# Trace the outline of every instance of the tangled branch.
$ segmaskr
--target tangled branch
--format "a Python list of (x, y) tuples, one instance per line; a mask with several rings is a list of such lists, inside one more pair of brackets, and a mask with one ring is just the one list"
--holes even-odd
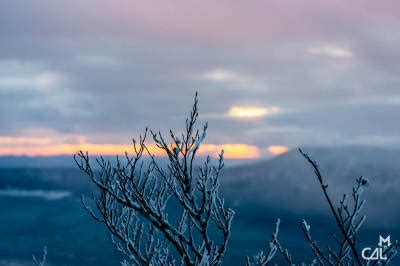
[[(189, 117), (186, 121), (185, 132), (179, 137), (170, 130), (171, 143), (168, 144), (161, 133), (146, 129), (144, 135), (139, 137), (139, 141), (133, 140), (133, 157), (126, 153), (123, 158), (117, 157), (115, 165), (102, 157), (95, 159), (100, 171), (93, 171), (91, 159), (87, 152), (80, 152), (74, 156), (76, 164), (90, 179), (97, 188), (98, 194), (91, 195), (95, 209), (82, 197), (83, 205), (91, 216), (97, 221), (106, 225), (118, 250), (124, 254), (128, 260), (140, 265), (170, 265), (179, 263), (186, 265), (219, 265), (226, 250), (231, 231), (231, 224), (234, 214), (232, 210), (225, 207), (224, 201), (219, 195), (219, 177), (224, 165), (223, 150), (220, 155), (217, 166), (212, 165), (208, 156), (198, 171), (194, 171), (196, 155), (206, 136), (207, 122), (201, 130), (195, 128), (198, 115), (198, 102), (196, 93), (195, 101)], [(160, 162), (152, 152), (147, 143), (148, 134), (159, 149), (166, 153), (167, 163)], [(174, 217), (168, 215), (170, 209), (179, 210), (179, 217)], [(212, 229), (214, 234), (210, 235)]]

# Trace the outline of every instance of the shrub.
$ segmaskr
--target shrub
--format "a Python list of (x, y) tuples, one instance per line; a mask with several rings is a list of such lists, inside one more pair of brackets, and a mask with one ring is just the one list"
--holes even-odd
[[(81, 152), (74, 157), (78, 167), (88, 175), (97, 188), (99, 193), (93, 197), (96, 207), (95, 211), (81, 198), (87, 210), (95, 220), (104, 224), (111, 233), (113, 242), (119, 251), (123, 252), (128, 260), (141, 265), (161, 265), (181, 263), (187, 265), (219, 265), (226, 250), (231, 230), (231, 224), (234, 214), (232, 210), (224, 206), (224, 202), (219, 193), (219, 175), (224, 165), (223, 150), (216, 166), (212, 165), (208, 156), (196, 174), (194, 170), (196, 154), (205, 138), (207, 127), (207, 122), (201, 130), (195, 128), (198, 115), (198, 102), (196, 93), (194, 105), (186, 124), (185, 132), (179, 137), (170, 131), (170, 136), (172, 144), (168, 144), (161, 133), (147, 130), (137, 141), (133, 140), (134, 155), (130, 156), (126, 153), (124, 158), (117, 157), (115, 165), (101, 157), (96, 160), (100, 170), (99, 172), (94, 171), (88, 154)], [(146, 143), (149, 132), (153, 141), (167, 156), (167, 163), (159, 162)], [(167, 212), (172, 208), (178, 211), (180, 216), (176, 219)], [(145, 155), (150, 161), (143, 160)]]
[[(224, 166), (223, 150), (216, 165), (211, 165), (210, 156), (206, 158), (197, 171), (194, 170), (196, 155), (206, 136), (207, 122), (200, 131), (195, 127), (198, 116), (198, 100), (196, 95), (192, 111), (187, 119), (184, 133), (180, 136), (169, 130), (170, 144), (166, 141), (161, 133), (146, 130), (139, 140), (133, 140), (133, 157), (127, 153), (122, 158), (117, 156), (115, 163), (100, 157), (95, 160), (100, 171), (94, 170), (88, 152), (80, 152), (74, 156), (77, 166), (86, 173), (97, 189), (97, 193), (92, 198), (95, 208), (82, 197), (83, 206), (95, 220), (105, 225), (110, 233), (114, 244), (126, 257), (123, 265), (135, 264), (142, 265), (220, 265), (227, 248), (234, 211), (225, 207), (224, 201), (219, 192), (219, 175)], [(344, 195), (336, 207), (328, 192), (328, 187), (320, 171), (317, 163), (307, 154), (299, 149), (302, 155), (311, 166), (319, 183), (328, 206), (340, 234), (330, 233), (330, 237), (336, 242), (337, 248), (328, 247), (325, 252), (311, 236), (311, 226), (303, 219), (299, 224), (309, 247), (315, 256), (309, 264), (314, 265), (387, 265), (395, 255), (400, 244), (398, 241), (383, 250), (383, 255), (387, 256), (388, 260), (370, 262), (360, 258), (358, 247), (358, 231), (367, 217), (360, 214), (364, 204), (363, 193), (369, 181), (362, 177), (358, 178), (350, 196)], [(269, 265), (277, 254), (281, 254), (288, 265), (293, 265), (294, 261), (288, 250), (283, 247), (278, 239), (280, 220), (278, 219), (267, 250), (259, 252), (256, 256), (246, 258), (245, 265)], [(147, 144), (148, 134), (158, 148), (166, 154), (166, 161), (158, 160)], [(172, 208), (177, 215), (169, 215)]]

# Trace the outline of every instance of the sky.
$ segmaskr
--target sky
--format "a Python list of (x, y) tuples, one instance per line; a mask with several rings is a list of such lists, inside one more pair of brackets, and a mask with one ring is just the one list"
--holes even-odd
[(208, 120), (209, 127), (206, 143), (202, 151), (215, 156), (219, 149), (225, 149), (227, 157), (248, 159), (269, 157), (299, 146), (331, 146), (364, 145), (391, 147), (400, 147), (400, 63), (400, 1), (348, 1), (226, 1), (189, 1), (185, 0), (148, 1), (116, 0), (112, 1), (94, 0), (5, 0), (0, 2), (0, 155), (66, 155), (83, 148), (101, 154), (112, 154), (130, 148), (131, 139), (141, 134), (146, 126), (167, 133), (169, 128), (181, 131), (197, 90), (199, 94), (200, 125)]

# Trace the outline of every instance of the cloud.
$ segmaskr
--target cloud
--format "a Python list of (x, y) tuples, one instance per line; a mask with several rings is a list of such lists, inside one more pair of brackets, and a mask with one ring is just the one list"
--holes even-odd
[(0, 136), (0, 145), (4, 146), (9, 145), (45, 145), (51, 143), (51, 140), (47, 137), (22, 137), (4, 136)]
[[(360, 2), (342, 3), (312, 0), (303, 2), (284, 1), (278, 5), (270, 1), (237, 2), (233, 4), (229, 1), (195, 3), (176, 0), (162, 4), (119, 1), (112, 4), (105, 1), (44, 1), (43, 8), (28, 0), (22, 6), (16, 2), (0, 3), (0, 16), (2, 20), (0, 50), (0, 136), (21, 137), (15, 142), (28, 146), (40, 140), (23, 138), (49, 137), (52, 145), (77, 144), (73, 136), (85, 136), (83, 143), (116, 145), (138, 135), (147, 126), (167, 133), (169, 128), (179, 131), (184, 128), (185, 116), (190, 110), (195, 91), (199, 91), (199, 123), (209, 119), (210, 125), (207, 141), (212, 144), (243, 144), (257, 147), (262, 157), (266, 154), (265, 147), (275, 145), (294, 147), (304, 144), (333, 145), (359, 143), (386, 143), (382, 140), (398, 132), (399, 92), (400, 81), (398, 20), (393, 12), (398, 3), (362, 3), (364, 12), (359, 12)], [(255, 117), (258, 119), (229, 119), (233, 117)], [(39, 134), (31, 130), (37, 128), (47, 129)], [(243, 110), (242, 107), (256, 107), (260, 110)], [(281, 111), (274, 112), (269, 109), (276, 105)], [(57, 135), (72, 137), (69, 142)]]
[(234, 82), (245, 83), (251, 80), (249, 79), (251, 78), (246, 77), (243, 75), (234, 71), (226, 69), (218, 68), (217, 68), (205, 72), (200, 76), (206, 80), (216, 82)]
[(0, 76), (0, 87), (7, 88), (7, 89), (14, 88), (28, 88), (47, 89), (56, 87), (62, 78), (59, 74), (53, 72), (48, 71), (39, 73), (29, 76), (18, 75), (12, 76)]
[(40, 63), (31, 62), (27, 61), (15, 60), (0, 60), (0, 89), (35, 89), (42, 90), (53, 89), (59, 87), (66, 78), (63, 74), (47, 69)]
[(311, 47), (308, 51), (309, 54), (323, 56), (334, 58), (343, 59), (347, 59), (353, 57), (353, 55), (352, 51), (348, 50), (348, 49), (337, 46), (330, 45), (327, 45), (323, 46)]

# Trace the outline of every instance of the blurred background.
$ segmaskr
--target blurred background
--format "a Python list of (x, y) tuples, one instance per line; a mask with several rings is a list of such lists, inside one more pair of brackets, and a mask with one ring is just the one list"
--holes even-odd
[[(379, 234), (391, 234), (393, 239), (400, 234), (398, 213), (400, 160), (400, 78), (399, 74), (400, 4), (396, 1), (224, 1), (97, 1), (6, 0), (0, 2), (0, 224), (0, 265), (32, 265), (31, 254), (40, 255), (43, 246), (48, 246), (50, 265), (116, 265), (120, 259), (103, 227), (90, 219), (81, 206), (79, 198), (82, 193), (90, 193), (92, 189), (87, 179), (75, 167), (71, 155), (79, 150), (89, 150), (91, 154), (109, 156), (131, 150), (131, 139), (141, 134), (146, 126), (165, 133), (171, 128), (179, 132), (191, 107), (195, 92), (199, 93), (200, 123), (209, 122), (208, 136), (200, 154), (216, 157), (221, 148), (226, 151), (226, 170), (222, 178), (222, 189), (227, 201), (237, 212), (226, 262), (232, 264), (243, 260), (245, 255), (252, 255), (266, 245), (277, 217), (282, 219), (282, 242), (301, 260), (310, 258), (297, 223), (302, 217), (308, 217), (317, 239), (324, 241), (331, 226), (329, 214), (313, 173), (295, 149), (302, 146), (319, 162), (335, 197), (349, 191), (357, 176), (364, 175), (372, 181), (366, 195), (368, 218), (361, 238), (362, 244), (375, 246)], [(158, 150), (150, 145), (153, 152)]]

